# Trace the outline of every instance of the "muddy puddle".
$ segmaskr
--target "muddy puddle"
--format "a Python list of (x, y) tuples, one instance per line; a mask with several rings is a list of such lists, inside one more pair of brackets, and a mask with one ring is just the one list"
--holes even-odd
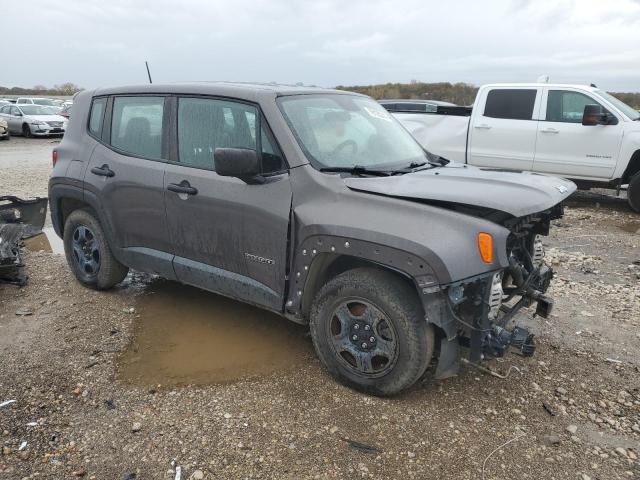
[(163, 280), (155, 280), (137, 298), (135, 305), (136, 312), (134, 340), (119, 361), (118, 376), (122, 381), (143, 386), (230, 383), (241, 379), (261, 376), (298, 367), (308, 362), (313, 353), (311, 341), (307, 336), (307, 328), (293, 323), (275, 314), (198, 289)]
[(617, 225), (619, 229), (620, 229), (626, 232), (634, 234), (640, 234), (640, 221), (626, 221), (622, 223)]
[(52, 227), (48, 227), (43, 229), (41, 233), (30, 238), (24, 240), (25, 247), (29, 250), (34, 252), (41, 251), (57, 254), (64, 254), (64, 247), (62, 239), (58, 237)]

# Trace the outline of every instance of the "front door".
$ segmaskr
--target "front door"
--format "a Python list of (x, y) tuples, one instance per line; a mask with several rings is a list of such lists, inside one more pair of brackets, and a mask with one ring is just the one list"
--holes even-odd
[[(87, 195), (94, 195), (102, 206), (104, 217), (112, 234), (112, 245), (128, 266), (140, 270), (159, 274), (167, 278), (175, 278), (172, 266), (171, 245), (168, 236), (164, 203), (164, 172), (163, 131), (165, 98), (161, 96), (116, 96), (111, 100), (112, 104), (108, 107), (104, 129), (100, 126), (105, 98), (94, 99), (90, 115), (89, 128), (91, 135), (101, 139), (93, 151), (85, 176)], [(112, 112), (110, 122), (108, 112)]]
[(541, 89), (533, 88), (494, 88), (486, 91), (486, 97), (477, 103), (480, 109), (484, 104), (484, 110), (480, 112), (473, 111), (473, 118), (469, 133), (468, 163), (481, 167), (499, 168), (513, 170), (531, 170), (533, 163), (536, 145), (537, 115), (541, 93)]
[(535, 171), (577, 178), (608, 179), (612, 177), (616, 165), (623, 134), (622, 124), (585, 126), (581, 124), (585, 105), (600, 105), (596, 100), (584, 93), (567, 89), (558, 90), (545, 88), (546, 112), (539, 123), (534, 166)]
[[(164, 182), (167, 222), (174, 255), (174, 269), (180, 281), (276, 310), (281, 310), (285, 283), (291, 190), (288, 173), (280, 153), (276, 151), (267, 126), (260, 128), (256, 106), (244, 102), (195, 97), (182, 97), (177, 99), (176, 111), (177, 127), (177, 149), (175, 161), (167, 164)], [(216, 148), (228, 147), (261, 149), (263, 168), (266, 180), (263, 184), (248, 184), (240, 179), (220, 176), (215, 171), (213, 154)], [(258, 130), (262, 131), (260, 139), (255, 135)]]

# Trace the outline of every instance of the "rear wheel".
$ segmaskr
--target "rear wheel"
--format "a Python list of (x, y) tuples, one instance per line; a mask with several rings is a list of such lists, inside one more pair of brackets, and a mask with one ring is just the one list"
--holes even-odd
[(434, 335), (432, 326), (427, 323), (414, 289), (393, 274), (375, 269), (362, 268), (346, 272), (329, 281), (318, 293), (312, 306), (310, 322), (312, 339), (317, 353), (331, 375), (348, 386), (375, 395), (393, 395), (413, 385), (425, 371), (433, 353)]
[(98, 220), (88, 210), (75, 210), (70, 214), (65, 223), (64, 230), (64, 245), (67, 261), (78, 281), (85, 286), (98, 290), (108, 289), (120, 282), (125, 278), (128, 272), (128, 268), (117, 261), (111, 251), (102, 228)]
[(28, 124), (24, 123), (22, 127), (22, 133), (24, 137), (28, 138), (32, 136), (31, 130)]
[(636, 173), (631, 179), (629, 183), (627, 192), (628, 202), (632, 209), (636, 212), (640, 213), (640, 173)]

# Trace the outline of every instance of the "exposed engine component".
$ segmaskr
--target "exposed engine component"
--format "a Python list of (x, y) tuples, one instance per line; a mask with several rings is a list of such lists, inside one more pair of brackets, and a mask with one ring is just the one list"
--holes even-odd
[(506, 353), (507, 349), (512, 348), (515, 353), (524, 356), (532, 356), (535, 351), (534, 335), (530, 333), (527, 329), (520, 327), (515, 327), (511, 332), (501, 327), (496, 325), (488, 335), (484, 344), (483, 353), (491, 357), (502, 357)]
[(503, 275), (502, 271), (496, 273), (493, 277), (490, 289), (488, 302), (489, 304), (489, 312), (488, 316), (490, 320), (494, 321), (497, 317), (501, 307), (504, 294), (502, 286)]
[(533, 242), (532, 249), (532, 262), (535, 267), (540, 267), (543, 263), (545, 252), (541, 237), (540, 235), (535, 235)]

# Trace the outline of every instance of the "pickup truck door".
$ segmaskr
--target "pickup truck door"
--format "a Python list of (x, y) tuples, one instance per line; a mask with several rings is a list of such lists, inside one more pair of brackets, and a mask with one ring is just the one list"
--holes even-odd
[(468, 155), (468, 163), (481, 167), (501, 168), (512, 170), (531, 170), (533, 166), (538, 121), (537, 120), (542, 92), (542, 88), (528, 87), (524, 88), (511, 87), (507, 88), (490, 88), (482, 92), (474, 107), (469, 128)]
[[(182, 282), (275, 310), (282, 310), (284, 298), (289, 222), (292, 193), (288, 172), (264, 121), (259, 128), (256, 107), (246, 102), (187, 96), (176, 98), (175, 115), (177, 122), (176, 142), (178, 147), (173, 160), (167, 164), (165, 174), (165, 203), (169, 233), (174, 255), (173, 265), (177, 278)], [(213, 156), (216, 148), (234, 147), (255, 149), (261, 145), (265, 182), (260, 184), (248, 184), (237, 178), (221, 176), (216, 173)], [(255, 133), (261, 130), (263, 134), (258, 141)]]
[(588, 93), (569, 88), (558, 89), (546, 87), (542, 98), (544, 107), (538, 126), (538, 134), (534, 165), (534, 171), (554, 174), (572, 178), (611, 179), (616, 165), (623, 134), (623, 124), (586, 126), (581, 124), (585, 105), (602, 105)]

